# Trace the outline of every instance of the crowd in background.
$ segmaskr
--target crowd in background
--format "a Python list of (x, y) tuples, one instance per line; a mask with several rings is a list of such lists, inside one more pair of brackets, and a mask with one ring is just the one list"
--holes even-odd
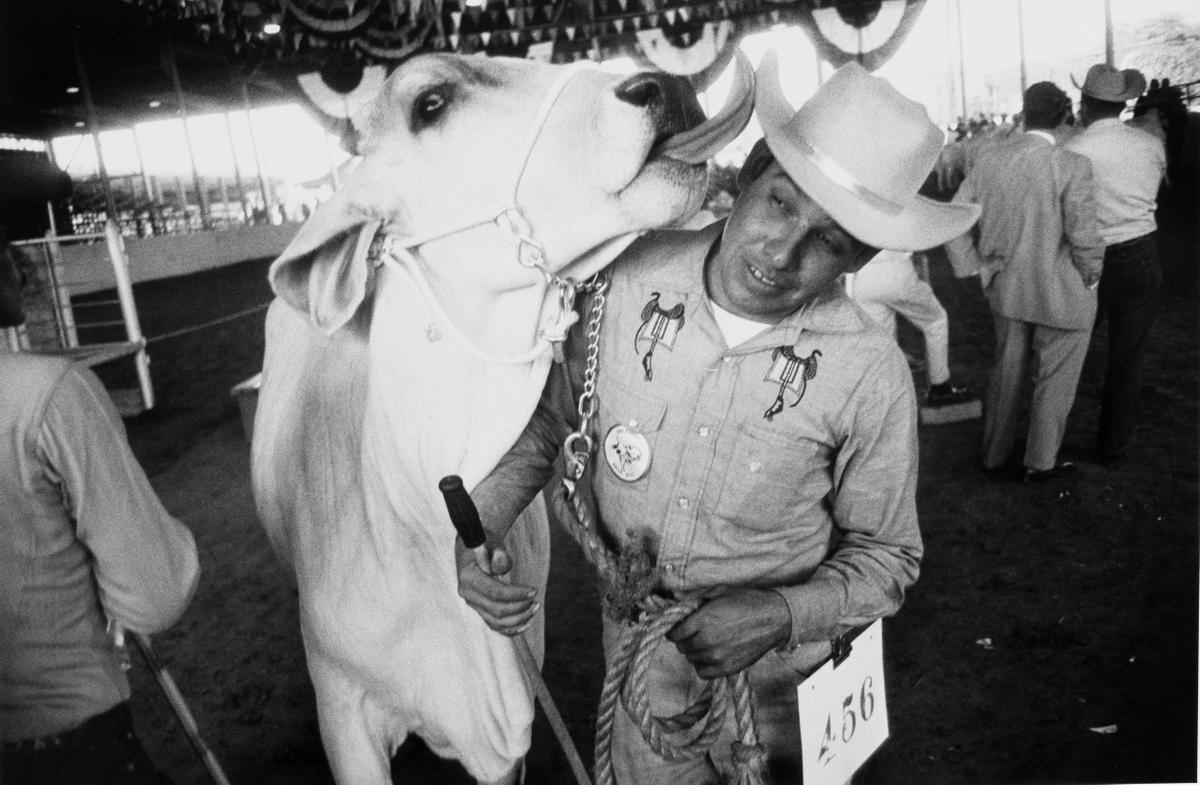
[[(1124, 128), (1155, 139), (1162, 154), (1162, 172), (1141, 174), (1157, 183), (1150, 194), (1142, 184), (1139, 207), (1124, 206), (1122, 216), (1100, 216), (1097, 230), (1103, 235), (1093, 255), (1104, 256), (1107, 280), (1088, 296), (1099, 301), (1099, 312), (1086, 298), (1066, 318), (1089, 327), (1080, 337), (1090, 340), (1092, 327), (1107, 323), (1117, 343), (1131, 341), (1122, 331), (1132, 319), (1140, 323), (1135, 347), (1117, 346), (1111, 359), (1108, 386), (1123, 378), (1125, 404), (1109, 391), (1104, 419), (1112, 417), (1114, 408), (1136, 408), (1141, 349), (1150, 334), (1154, 299), (1162, 279), (1162, 266), (1153, 247), (1153, 270), (1139, 283), (1116, 283), (1118, 266), (1128, 271), (1118, 252), (1102, 253), (1112, 244), (1113, 224), (1186, 216), (1195, 205), (1200, 123), (1191, 120), (1184, 91), (1165, 78), (1148, 81), (1132, 68), (1119, 73), (1140, 91), (1126, 100), (1108, 102)], [(970, 390), (951, 383), (947, 355), (948, 330), (945, 314), (928, 282), (929, 253), (902, 254), (886, 251), (857, 273), (846, 277), (847, 291), (890, 332), (898, 315), (916, 327), (925, 341), (924, 363), (909, 356), (912, 367), (928, 372), (926, 405), (956, 404), (974, 399)], [(995, 148), (1006, 149), (1030, 130), (1025, 111), (960, 117), (946, 129), (946, 144), (922, 192), (939, 200), (951, 201), (981, 158)], [(1081, 117), (1089, 86), (1085, 79), (1074, 101), (1067, 100), (1061, 122), (1050, 130), (1059, 149), (1076, 149), (1091, 122)], [(737, 192), (736, 169), (713, 168), (706, 208), (695, 224), (726, 216)], [(1105, 162), (1091, 161), (1087, 205), (1079, 207), (1094, 221), (1096, 188), (1108, 189), (1108, 202), (1125, 199), (1130, 162), (1107, 175), (1100, 173), (1103, 184), (1094, 183), (1097, 165), (1103, 171)], [(1101, 464), (1119, 466), (1133, 441), (1132, 412), (1120, 416), (1128, 433), (1112, 446), (1097, 445)], [(1138, 318), (1126, 311), (1112, 315), (1111, 302), (1128, 300), (1130, 286), (1154, 287), (1141, 293)], [(1065, 417), (1074, 399), (1077, 372), (1066, 379), (1065, 388), (1055, 394)], [(1154, 226), (1140, 224), (1142, 231), (1119, 242), (1140, 239), (1143, 246), (1155, 246)], [(1016, 232), (1017, 213), (991, 218)], [(1090, 341), (1082, 339), (1075, 360), (1079, 365)], [(1035, 321), (1060, 323), (1063, 317), (1042, 316)], [(1000, 462), (1011, 470), (1013, 459), (1006, 454)], [(1005, 154), (991, 154), (999, 160), (1012, 164)], [(1131, 213), (1140, 213), (1140, 219), (1130, 219)]]

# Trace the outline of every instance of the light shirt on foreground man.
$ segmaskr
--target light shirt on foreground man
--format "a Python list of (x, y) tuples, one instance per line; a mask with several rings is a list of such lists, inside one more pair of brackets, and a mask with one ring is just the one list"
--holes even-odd
[[(130, 686), (108, 628), (110, 623), (137, 633), (156, 633), (175, 622), (189, 603), (200, 575), (193, 534), (163, 508), (127, 443), (123, 424), (104, 387), (92, 372), (68, 359), (24, 353), (0, 353), (0, 613), (0, 780), (8, 785), (105, 784), (163, 783), (134, 732), (129, 709)], [(28, 263), (6, 242), (0, 260), (0, 328), (24, 322), (20, 298)]]
[[(611, 544), (645, 548), (660, 568), (659, 592), (672, 597), (701, 592), (704, 604), (673, 627), (658, 646), (648, 673), (653, 714), (670, 715), (682, 709), (706, 680), (748, 668), (757, 701), (759, 728), (774, 782), (796, 782), (800, 765), (795, 686), (829, 655), (831, 638), (895, 612), (918, 574), (922, 547), (915, 506), (917, 464), (916, 405), (910, 372), (898, 345), (845, 296), (838, 277), (858, 269), (881, 247), (908, 250), (928, 248), (965, 231), (979, 215), (976, 207), (943, 205), (915, 196), (942, 146), (942, 135), (919, 106), (855, 64), (840, 68), (798, 112), (786, 105), (771, 56), (760, 69), (757, 108), (765, 133), (742, 169), (740, 194), (727, 221), (696, 231), (657, 231), (636, 242), (614, 265), (599, 339), (598, 424), (590, 484), (602, 530)], [(571, 387), (555, 372), (531, 424), (494, 473), (472, 491), (493, 544), (553, 470), (553, 460), (575, 417), (574, 393), (581, 389), (587, 332), (576, 328), (567, 349)], [(618, 783), (711, 783), (728, 763), (728, 736), (697, 758), (676, 763), (659, 758), (620, 708), (612, 738), (613, 769)], [(464, 551), (459, 558), (460, 593), (496, 629), (511, 635), (527, 625), (536, 599), (531, 591), (487, 576)], [(730, 346), (717, 309), (760, 326), (761, 331)], [(621, 623), (605, 617), (606, 657), (611, 657)]]

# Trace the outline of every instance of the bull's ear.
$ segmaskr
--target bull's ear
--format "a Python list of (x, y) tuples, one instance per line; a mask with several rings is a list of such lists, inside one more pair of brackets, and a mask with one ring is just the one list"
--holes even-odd
[(281, 256), (272, 263), (268, 276), (273, 291), (296, 309), (307, 314), (312, 322), (326, 334), (331, 334), (351, 319), (366, 295), (370, 270), (367, 256), (371, 242), (382, 222), (378, 219), (369, 220), (355, 210), (343, 192), (319, 207), (303, 226)]

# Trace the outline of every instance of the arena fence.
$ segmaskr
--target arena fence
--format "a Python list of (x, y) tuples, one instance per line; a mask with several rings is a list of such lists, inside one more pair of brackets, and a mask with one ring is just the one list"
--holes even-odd
[[(111, 391), (119, 409), (126, 416), (154, 407), (155, 401), (145, 337), (141, 330), (129, 270), (129, 262), (119, 228), (110, 220), (101, 232), (15, 241), (38, 266), (41, 282), (25, 299), (27, 322), (18, 328), (6, 328), (6, 342), (10, 351), (31, 351), (70, 357), (89, 366), (129, 357), (136, 371), (138, 389), (129, 394)], [(108, 268), (71, 264), (62, 250), (68, 245), (101, 243), (105, 244), (110, 264)]]

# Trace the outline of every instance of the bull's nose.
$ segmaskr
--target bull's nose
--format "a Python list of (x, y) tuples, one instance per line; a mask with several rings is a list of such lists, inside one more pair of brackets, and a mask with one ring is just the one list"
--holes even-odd
[(687, 78), (659, 72), (645, 72), (633, 75), (620, 82), (614, 89), (616, 97), (621, 101), (645, 111), (651, 117), (661, 139), (701, 124), (706, 118)]
[(616, 96), (621, 100), (639, 108), (662, 106), (666, 95), (668, 75), (644, 71), (629, 77), (616, 86), (615, 90)]

